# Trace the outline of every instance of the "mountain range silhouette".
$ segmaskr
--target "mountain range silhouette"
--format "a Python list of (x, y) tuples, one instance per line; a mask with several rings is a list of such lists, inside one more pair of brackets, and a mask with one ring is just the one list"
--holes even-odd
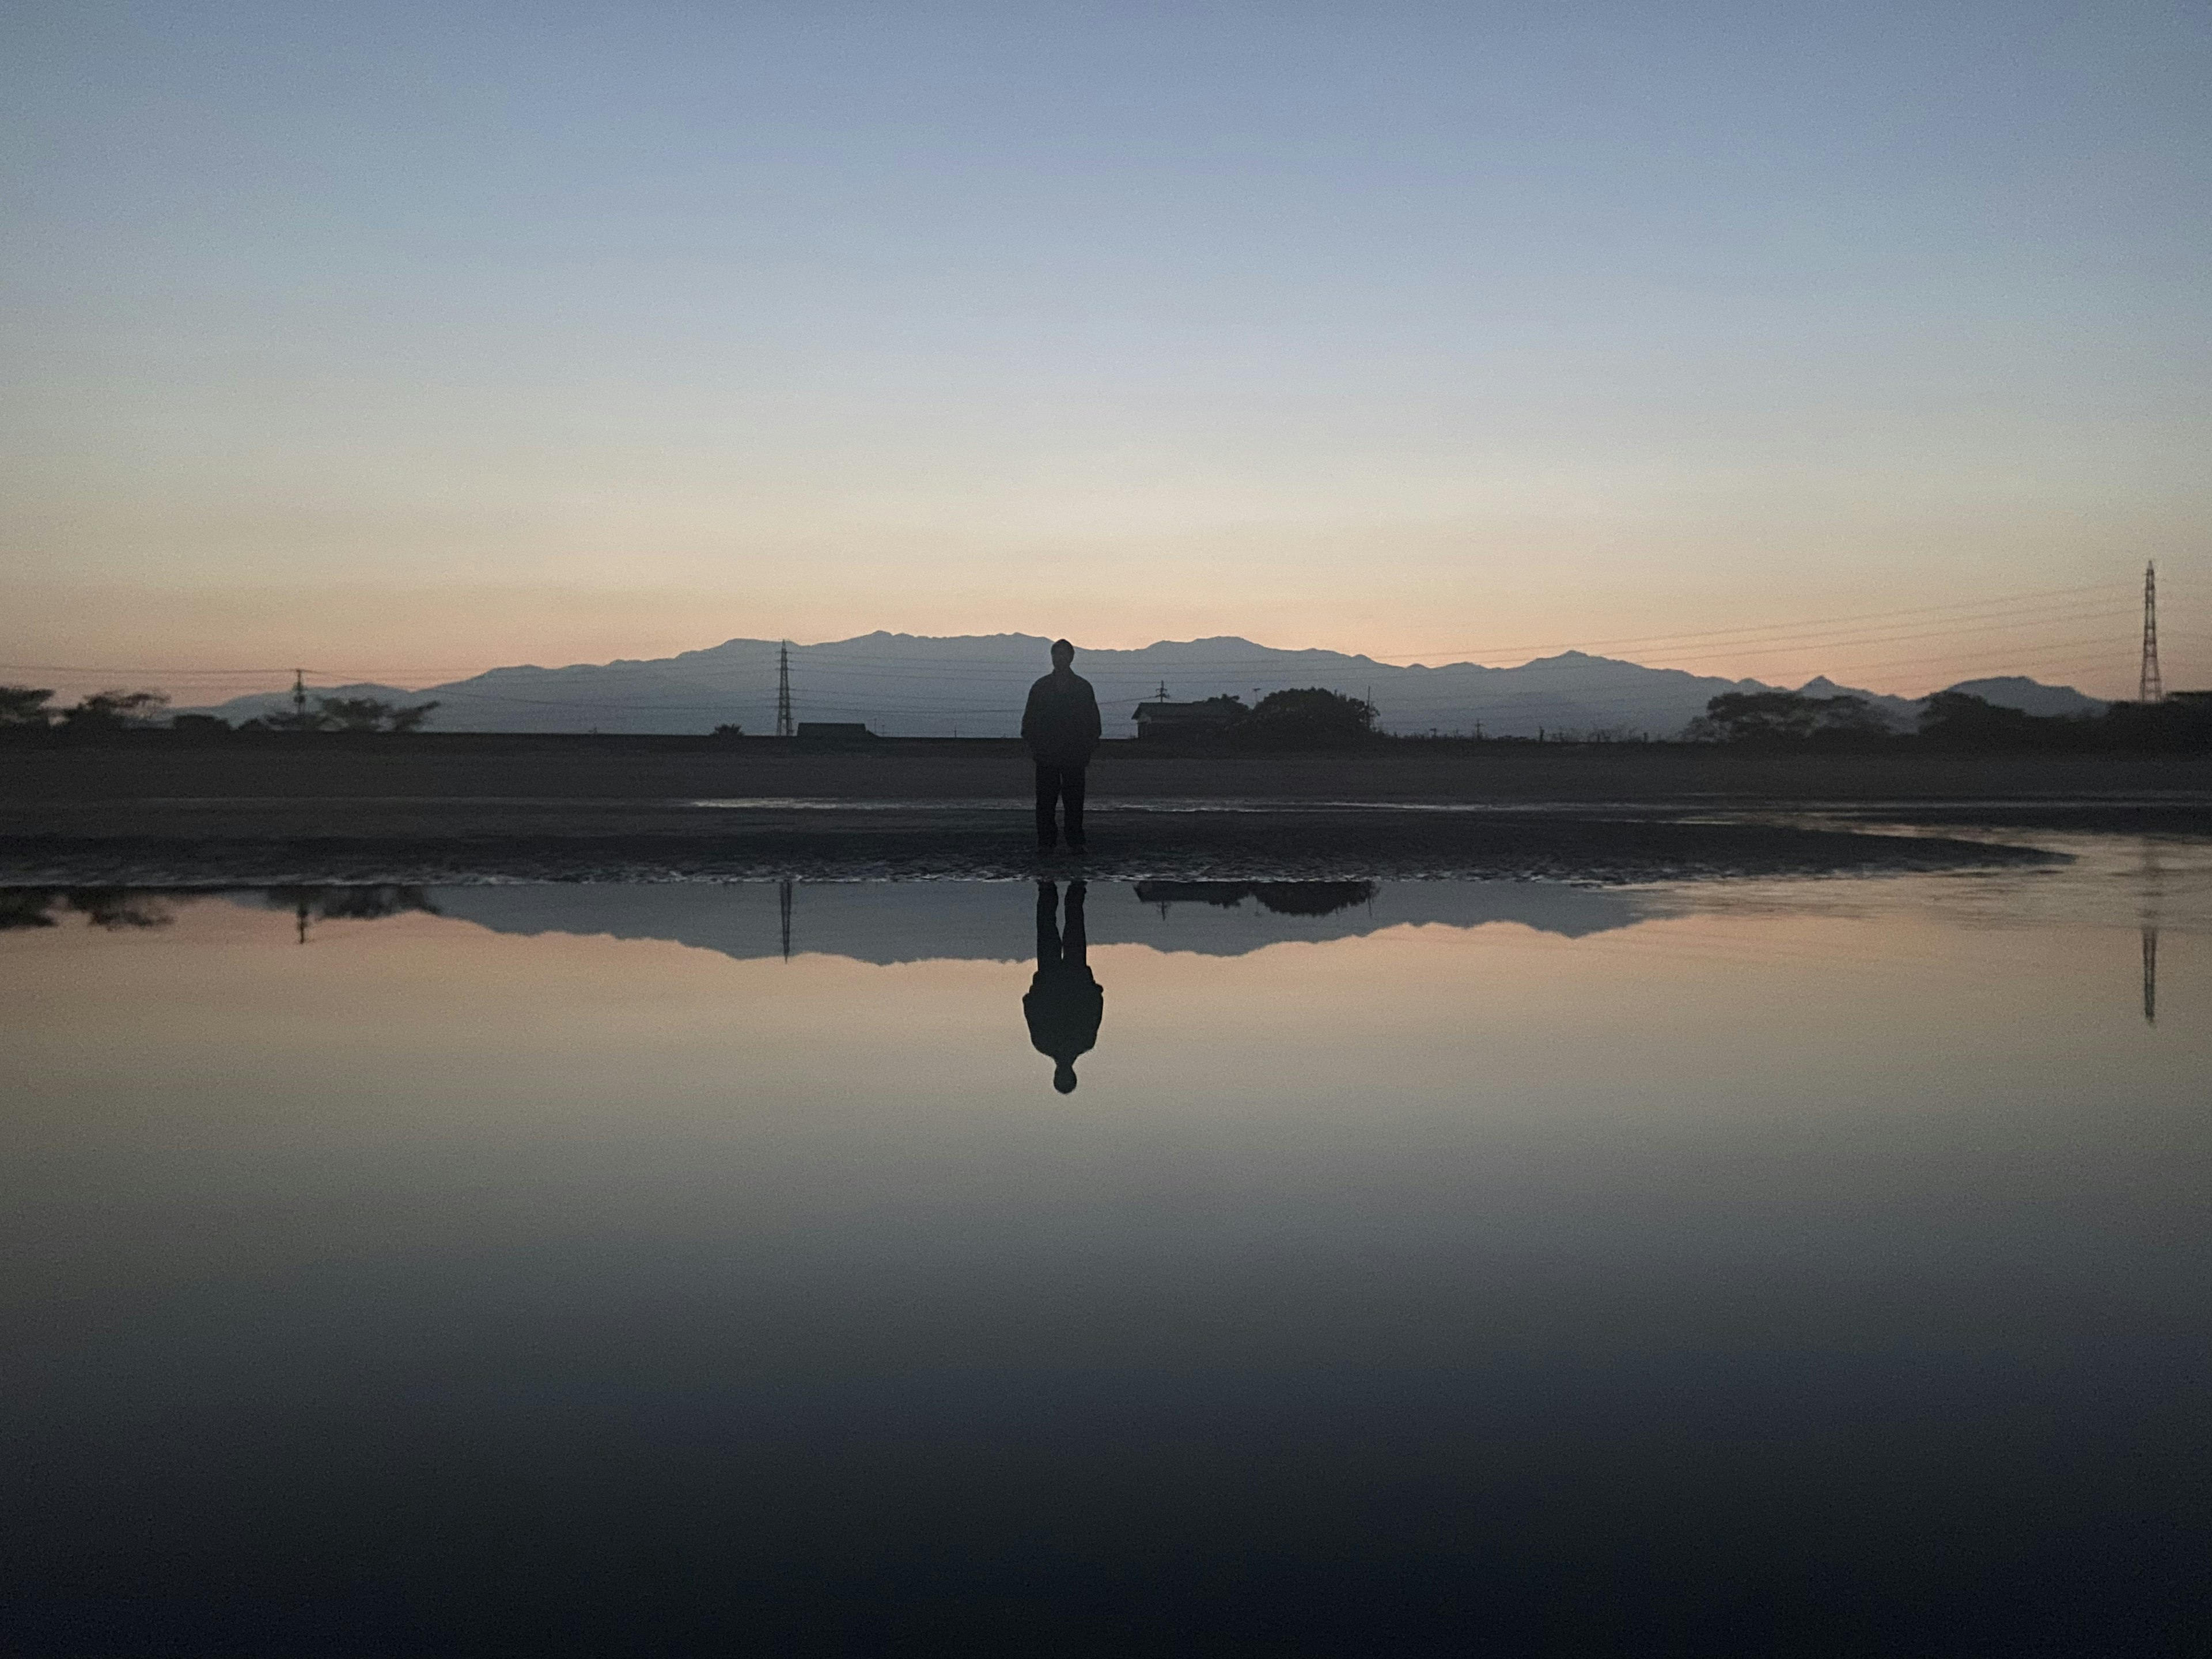
[[(1375, 701), (1382, 730), (1406, 734), (1438, 730), (1516, 738), (1558, 733), (1671, 737), (1723, 692), (1777, 690), (1862, 696), (1902, 727), (1910, 727), (1919, 702), (1838, 685), (1821, 676), (1796, 689), (1691, 673), (1571, 651), (1505, 668), (1468, 663), (1405, 666), (1332, 651), (1280, 649), (1226, 635), (1124, 651), (1082, 649), (1078, 668), (1097, 688), (1109, 737), (1133, 735), (1133, 709), (1163, 687), (1176, 701), (1318, 685)], [(670, 658), (550, 667), (517, 665), (416, 690), (371, 684), (309, 688), (319, 694), (438, 701), (430, 729), (521, 732), (702, 732), (728, 723), (757, 733), (774, 730), (779, 641), (738, 639)], [(848, 640), (790, 647), (794, 705), (800, 720), (861, 722), (884, 736), (1014, 736), (1028, 686), (1044, 669), (1048, 636), (1024, 635), (936, 637), (878, 632)], [(2106, 705), (2077, 691), (2016, 676), (1965, 681), (1951, 688), (2039, 714), (2095, 713)], [(237, 721), (289, 706), (289, 691), (246, 695), (204, 710)]]

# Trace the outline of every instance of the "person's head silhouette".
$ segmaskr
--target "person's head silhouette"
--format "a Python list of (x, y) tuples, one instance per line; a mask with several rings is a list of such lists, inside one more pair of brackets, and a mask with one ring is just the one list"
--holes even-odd
[(1065, 1095), (1073, 1092), (1078, 1085), (1078, 1079), (1072, 1063), (1063, 1060), (1057, 1064), (1052, 1085), (1057, 1092)]
[(1055, 670), (1064, 670), (1071, 666), (1076, 648), (1065, 638), (1054, 642), (1050, 648), (1050, 656)]

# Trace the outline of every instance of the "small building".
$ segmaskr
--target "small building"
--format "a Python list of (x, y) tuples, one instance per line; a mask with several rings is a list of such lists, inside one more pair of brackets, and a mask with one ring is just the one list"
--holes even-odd
[(1240, 699), (1226, 695), (1196, 702), (1172, 702), (1163, 697), (1138, 703), (1133, 715), (1140, 739), (1197, 738), (1220, 735), (1250, 711)]
[(798, 724), (795, 735), (799, 739), (829, 744), (867, 744), (877, 739), (863, 723), (802, 721)]

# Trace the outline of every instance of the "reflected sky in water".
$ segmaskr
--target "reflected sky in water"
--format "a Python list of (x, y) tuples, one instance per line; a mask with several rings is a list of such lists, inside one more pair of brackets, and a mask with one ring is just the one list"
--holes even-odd
[[(2049, 872), (1602, 890), (1517, 884), (1086, 888), (1080, 986), (1038, 1022), (1042, 975), (1068, 969), (1070, 902), (1023, 884), (324, 890), (259, 895), (11, 895), (0, 937), (0, 1081), (5, 1082), (9, 1640), (22, 1652), (364, 1651), (409, 1646), (646, 1653), (747, 1639), (786, 1651), (1033, 1646), (1035, 1650), (1461, 1651), (1486, 1634), (1522, 1650), (2020, 1651), (2169, 1651), (2203, 1589), (2212, 940), (2203, 843), (2081, 841)], [(1053, 1088), (1072, 1020), (1079, 1089)]]

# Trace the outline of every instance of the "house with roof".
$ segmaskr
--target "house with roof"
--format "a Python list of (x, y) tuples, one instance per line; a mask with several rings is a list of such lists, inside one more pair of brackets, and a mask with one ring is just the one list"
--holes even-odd
[(1164, 685), (1157, 698), (1139, 702), (1132, 716), (1137, 726), (1138, 738), (1147, 740), (1199, 738), (1221, 735), (1250, 712), (1240, 699), (1225, 695), (1195, 702), (1176, 702), (1167, 699)]

